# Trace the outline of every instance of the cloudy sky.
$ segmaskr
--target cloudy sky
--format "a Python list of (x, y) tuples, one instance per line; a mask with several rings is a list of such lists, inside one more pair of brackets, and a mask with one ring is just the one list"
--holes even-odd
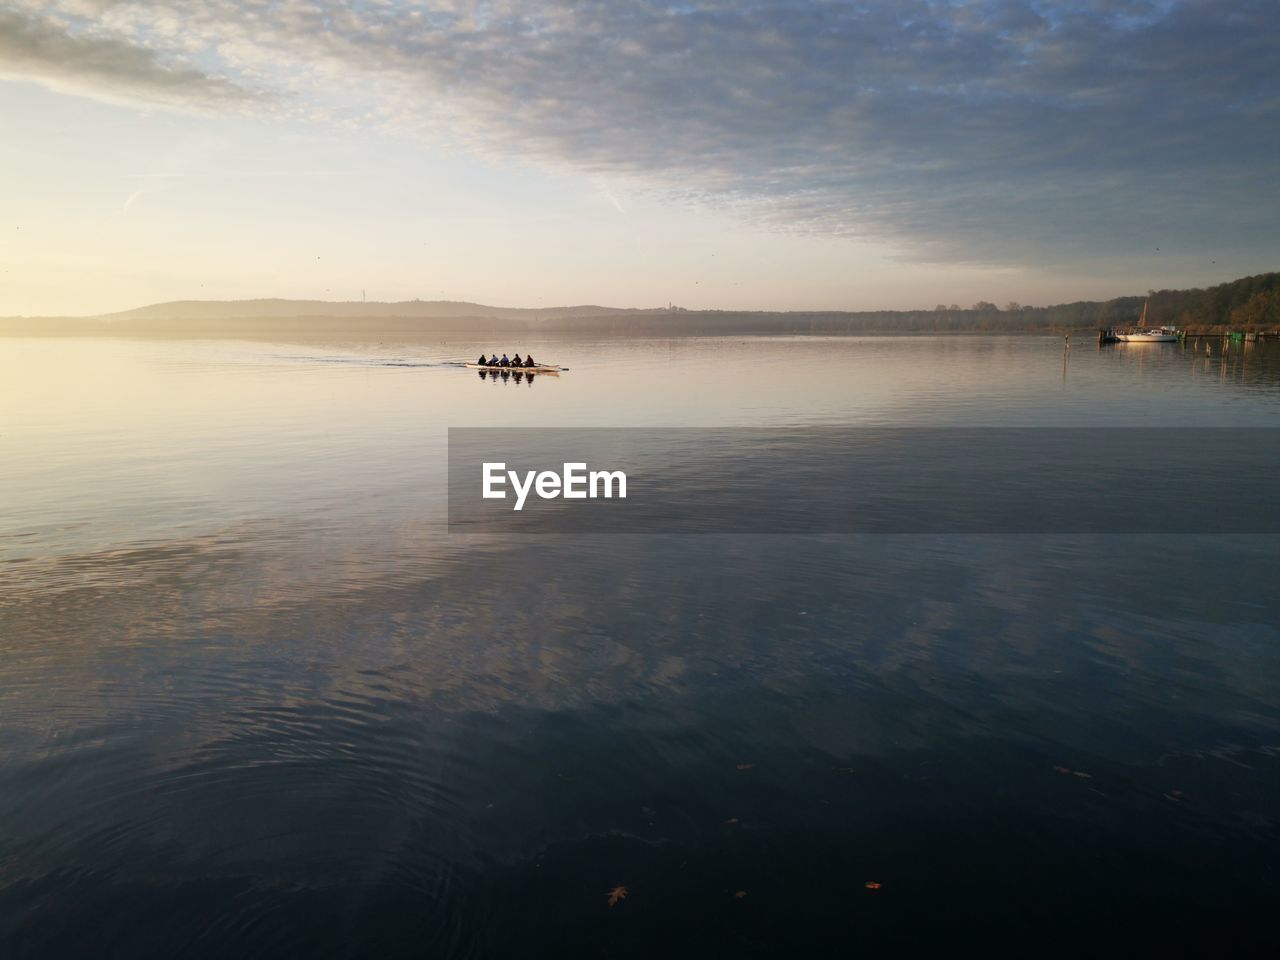
[(1280, 27), (1274, 0), (1081, 0), (1074, 2), (879, 0), (521, 0), (356, 0), (51, 0), (0, 0), (0, 314), (93, 313), (167, 299), (275, 296), (339, 299), (465, 299), (507, 305), (606, 304), (741, 308), (908, 308), (980, 300), (1046, 303), (1216, 282), (1280, 267)]

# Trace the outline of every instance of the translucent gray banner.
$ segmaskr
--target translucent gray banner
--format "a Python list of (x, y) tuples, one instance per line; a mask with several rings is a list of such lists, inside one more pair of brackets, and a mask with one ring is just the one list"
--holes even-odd
[(449, 431), (449, 529), (456, 533), (1280, 533), (1280, 428), (684, 428), (668, 429), (454, 428)]

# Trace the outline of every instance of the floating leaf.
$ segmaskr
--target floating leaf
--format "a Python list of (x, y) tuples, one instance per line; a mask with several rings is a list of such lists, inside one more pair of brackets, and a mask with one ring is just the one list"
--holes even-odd
[(723, 822), (727, 825), (734, 825), (739, 823), (739, 819), (735, 817), (731, 817)]
[(742, 764), (737, 764), (737, 770), (742, 771), (749, 770), (753, 768), (755, 764), (749, 763)]
[(739, 890), (734, 893), (735, 898), (740, 899), (744, 899), (747, 895), (747, 891), (743, 890)]
[(618, 885), (611, 889), (607, 894), (608, 904), (611, 908), (616, 906), (619, 902), (627, 897), (628, 891), (626, 887), (622, 885)]
[(877, 890), (881, 888), (882, 884), (876, 881), (867, 881), (864, 883), (864, 887), (869, 890)]
[(1089, 779), (1093, 779), (1092, 775), (1078, 770), (1074, 770), (1068, 767), (1055, 765), (1053, 769), (1060, 774), (1065, 775), (1073, 775), (1080, 778)]

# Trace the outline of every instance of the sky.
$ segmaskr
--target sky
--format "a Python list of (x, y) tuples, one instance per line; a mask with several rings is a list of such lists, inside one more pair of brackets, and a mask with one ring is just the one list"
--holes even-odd
[(605, 305), (740, 309), (908, 309), (980, 301), (1044, 304), (1210, 284), (1280, 268), (1280, 34), (1274, 0), (1082, 0), (1075, 2), (845, 0), (486, 0), (355, 0), (0, 0), (0, 315), (95, 314), (166, 300), (278, 297), (354, 300), (454, 299), (508, 306)]

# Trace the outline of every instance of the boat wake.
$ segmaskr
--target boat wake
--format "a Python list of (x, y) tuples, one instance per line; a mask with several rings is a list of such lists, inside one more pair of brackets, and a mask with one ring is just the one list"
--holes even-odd
[(437, 368), (462, 368), (464, 364), (457, 361), (422, 360), (402, 358), (389, 358), (369, 356), (315, 356), (299, 355), (297, 356), (283, 356), (276, 358), (283, 361), (310, 364), (323, 364), (345, 366), (370, 367)]

